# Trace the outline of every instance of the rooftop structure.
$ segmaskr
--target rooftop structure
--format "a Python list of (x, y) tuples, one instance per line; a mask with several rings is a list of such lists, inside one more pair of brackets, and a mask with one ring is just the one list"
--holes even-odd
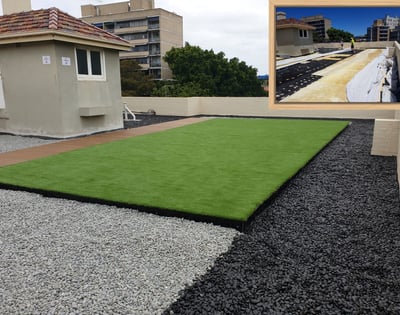
[(276, 24), (276, 54), (279, 56), (296, 56), (308, 54), (312, 53), (314, 51), (313, 42), (313, 36), (312, 32), (316, 28), (312, 26), (303, 21), (293, 18), (281, 19), (277, 19)]
[(142, 68), (156, 79), (172, 79), (172, 73), (167, 64), (163, 59), (165, 53), (174, 47), (183, 47), (183, 21), (182, 17), (176, 14), (160, 8), (155, 8), (154, 0), (131, 0), (128, 1), (110, 4), (98, 5), (85, 5), (81, 6), (82, 20), (121, 37), (130, 42), (131, 46), (131, 50), (120, 54), (120, 59), (134, 59), (140, 64)]
[(123, 128), (119, 64), (119, 51), (130, 49), (128, 42), (117, 36), (95, 27), (55, 8), (8, 14), (0, 17), (0, 132), (4, 132), (23, 135), (34, 135), (63, 138)]

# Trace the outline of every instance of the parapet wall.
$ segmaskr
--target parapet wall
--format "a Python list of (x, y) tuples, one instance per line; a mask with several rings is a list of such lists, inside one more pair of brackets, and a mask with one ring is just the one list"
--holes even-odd
[(122, 100), (133, 112), (146, 112), (151, 109), (155, 111), (158, 115), (181, 116), (213, 115), (218, 116), (234, 116), (265, 117), (326, 118), (377, 119), (394, 119), (394, 110), (300, 110), (270, 109), (268, 105), (268, 97), (198, 97), (180, 98), (158, 97), (123, 97)]
[[(380, 48), (393, 47), (395, 43), (394, 41), (377, 41), (375, 42), (356, 42), (355, 45), (355, 49), (361, 49), (361, 50), (365, 49)], [(317, 43), (319, 44), (314, 44), (314, 47), (317, 48), (341, 49), (341, 44), (339, 43)], [(350, 48), (350, 42), (345, 42), (344, 44), (344, 48)]]
[[(394, 114), (393, 118), (386, 119), (378, 118), (375, 121), (374, 133), (373, 140), (373, 145), (371, 150), (371, 154), (377, 155), (388, 156), (397, 156), (397, 177), (400, 185), (400, 110), (396, 110)], [(400, 45), (397, 41), (393, 43), (394, 51), (394, 57), (396, 58), (398, 70), (398, 73), (400, 73), (399, 64), (400, 66)]]

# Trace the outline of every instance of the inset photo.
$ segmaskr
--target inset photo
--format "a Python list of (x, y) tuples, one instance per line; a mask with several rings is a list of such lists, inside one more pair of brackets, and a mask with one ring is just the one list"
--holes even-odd
[(334, 5), (319, 1), (308, 1), (306, 5), (299, 5), (299, 1), (274, 0), (270, 2), (270, 62), (269, 99), (271, 108), (305, 108), (338, 109), (342, 108), (367, 109), (400, 109), (400, 82), (399, 78), (400, 60), (400, 4), (380, 2), (364, 1), (336, 1)]

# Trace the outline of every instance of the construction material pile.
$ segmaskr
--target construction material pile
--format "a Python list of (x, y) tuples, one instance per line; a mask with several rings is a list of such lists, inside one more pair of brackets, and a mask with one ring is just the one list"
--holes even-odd
[(398, 72), (398, 66), (396, 60), (392, 55), (388, 47), (380, 56), (376, 58), (360, 71), (354, 77), (347, 85), (347, 97), (349, 102), (395, 102), (400, 98), (400, 94)]

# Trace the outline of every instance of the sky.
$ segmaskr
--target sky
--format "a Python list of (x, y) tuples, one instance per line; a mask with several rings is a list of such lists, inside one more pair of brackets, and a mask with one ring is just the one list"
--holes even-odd
[(367, 28), (373, 24), (374, 20), (383, 18), (387, 15), (394, 17), (400, 17), (400, 7), (355, 7), (342, 8), (336, 7), (296, 7), (286, 8), (278, 7), (276, 11), (281, 11), (286, 12), (288, 18), (297, 18), (299, 19), (306, 16), (318, 15), (322, 15), (332, 21), (332, 27), (349, 32), (356, 36), (367, 34)]
[[(222, 0), (155, 0), (155, 6), (178, 14), (183, 16), (183, 22), (184, 42), (188, 42), (192, 45), (199, 46), (203, 49), (212, 49), (217, 53), (223, 51), (228, 59), (235, 57), (258, 70), (259, 75), (268, 73), (268, 1), (264, 0), (247, 0), (244, 6), (242, 1)], [(121, 0), (31, 0), (32, 9), (55, 7), (76, 17), (81, 17), (80, 6), (86, 4), (98, 5), (125, 1)]]

